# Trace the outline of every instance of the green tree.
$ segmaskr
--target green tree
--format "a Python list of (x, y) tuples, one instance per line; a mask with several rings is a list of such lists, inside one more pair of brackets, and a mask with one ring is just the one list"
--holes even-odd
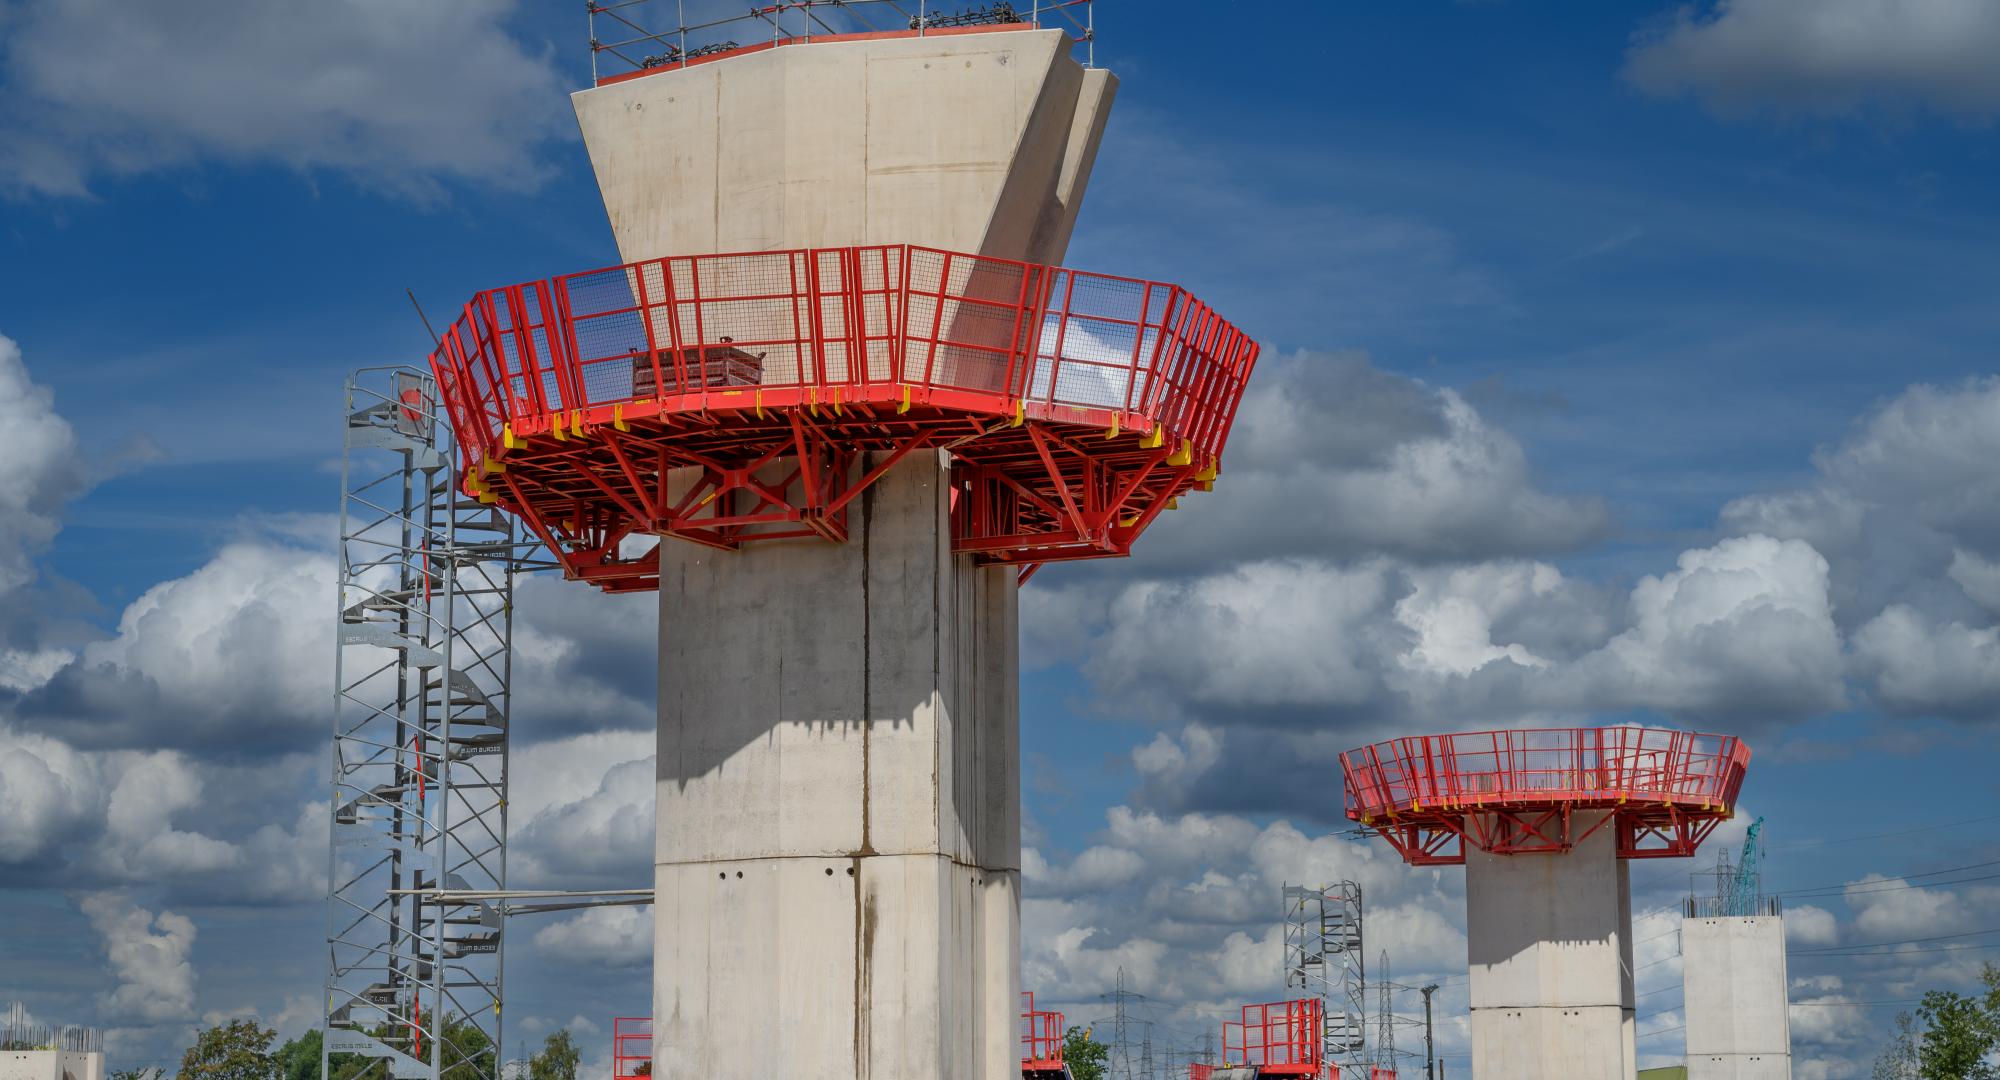
[(314, 1028), (283, 1044), (276, 1053), (283, 1080), (319, 1080), (323, 1040), (323, 1034), (319, 1029)]
[(476, 1080), (497, 1075), (496, 1053), (489, 1038), (479, 1027), (460, 1016), (452, 1015), (447, 1017), (442, 1029), (442, 1080)]
[(2000, 1080), (2000, 1073), (1985, 1061), (1996, 1045), (1995, 1019), (1983, 999), (1948, 991), (1932, 991), (1925, 994), (1918, 1009), (1918, 1016), (1923, 1025), (1922, 1040), (1918, 1048), (1919, 1076), (1925, 1080)]
[(113, 1070), (108, 1073), (110, 1080), (163, 1080), (165, 1074), (164, 1070), (158, 1067), (144, 1067), (136, 1069)]
[(530, 1058), (530, 1080), (576, 1080), (580, 1054), (569, 1031), (565, 1027), (546, 1036), (542, 1049)]
[(212, 1027), (200, 1032), (194, 1045), (184, 1053), (176, 1080), (280, 1080), (281, 1073), (277, 1058), (271, 1053), (270, 1045), (276, 1034), (274, 1030), (261, 1027), (253, 1020), (243, 1019)]
[(1090, 1030), (1072, 1025), (1066, 1030), (1064, 1044), (1064, 1060), (1075, 1080), (1105, 1080), (1108, 1069), (1109, 1047), (1094, 1040)]

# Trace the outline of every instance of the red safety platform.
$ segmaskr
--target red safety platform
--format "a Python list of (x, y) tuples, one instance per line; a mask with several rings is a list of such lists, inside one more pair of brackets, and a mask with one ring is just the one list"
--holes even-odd
[(1022, 1075), (1025, 1080), (1067, 1080), (1068, 1074), (1064, 1058), (1066, 1032), (1064, 1015), (1058, 1011), (1035, 1009), (1034, 992), (1023, 992)]
[(1324, 1006), (1318, 999), (1310, 998), (1242, 1006), (1239, 1019), (1222, 1023), (1222, 1063), (1218, 1065), (1192, 1064), (1189, 1069), (1189, 1080), (1207, 1080), (1218, 1075), (1250, 1075), (1262, 1080), (1325, 1080), (1335, 1074), (1323, 1057)]
[(1600, 828), (1612, 827), (1621, 859), (1690, 856), (1719, 823), (1730, 818), (1751, 756), (1749, 747), (1735, 737), (1633, 727), (1522, 729), (1400, 738), (1342, 753), (1347, 817), (1379, 831), (1413, 865), (1463, 864), (1466, 844), (1496, 854), (1566, 852)]
[(430, 357), (459, 442), (465, 490), (520, 516), (560, 559), (569, 575), (612, 591), (657, 588), (658, 550), (628, 554), (628, 538), (653, 534), (731, 550), (752, 542), (805, 538), (844, 541), (854, 500), (899, 459), (916, 450), (950, 451), (953, 549), (1028, 572), (1045, 561), (1126, 555), (1139, 534), (1182, 495), (1211, 485), (1259, 346), (1184, 289), (1168, 284), (904, 245), (662, 258), (478, 293)]
[(614, 1018), (613, 1037), (613, 1080), (639, 1080), (652, 1076), (651, 1018), (621, 1017)]

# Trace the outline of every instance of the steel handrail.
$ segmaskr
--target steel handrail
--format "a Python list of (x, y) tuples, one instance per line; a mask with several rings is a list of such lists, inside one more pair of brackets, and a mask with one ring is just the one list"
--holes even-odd
[[(1136, 431), (1159, 426), (1211, 459), (1218, 456), (1257, 350), (1253, 341), (1179, 286), (905, 244), (674, 257), (638, 262), (485, 291), (468, 303), (431, 358), (455, 424), (463, 424), (470, 450), (487, 457), (520, 425), (639, 401), (635, 388), (607, 391), (591, 380), (604, 366), (643, 362), (652, 369), (655, 397), (691, 396), (692, 378), (709, 350), (730, 346), (779, 354), (779, 369), (759, 372), (759, 387), (867, 393), (900, 387), (957, 392), (996, 413), (1032, 406), (1053, 412), (1095, 410)], [(736, 341), (723, 321), (783, 327), (750, 341)], [(768, 288), (730, 287), (728, 278), (783, 274), (786, 283)], [(997, 386), (977, 378), (980, 359), (1003, 367)], [(991, 318), (1004, 320), (1007, 331), (987, 341), (979, 338)], [(579, 290), (610, 293), (613, 302), (579, 303)], [(1086, 286), (1101, 297), (1080, 307), (1078, 291)], [(877, 343), (884, 345), (888, 370), (878, 370)], [(605, 336), (608, 347), (585, 340)]]
[(1346, 780), (1345, 803), (1351, 816), (1368, 816), (1440, 805), (1535, 803), (1645, 799), (1716, 806), (1732, 805), (1749, 760), (1749, 748), (1734, 737), (1631, 727), (1519, 729), (1434, 736), (1406, 736), (1360, 748), (1340, 755)]

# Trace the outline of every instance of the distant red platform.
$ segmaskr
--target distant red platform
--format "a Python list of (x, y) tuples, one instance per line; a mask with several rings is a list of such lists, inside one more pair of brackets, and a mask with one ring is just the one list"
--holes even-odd
[(1253, 1076), (1260, 1080), (1337, 1080), (1338, 1066), (1323, 1060), (1324, 1008), (1322, 1001), (1310, 998), (1242, 1006), (1239, 1020), (1222, 1023), (1223, 1047), (1221, 1065), (1194, 1063), (1188, 1068), (1188, 1080), (1209, 1080), (1217, 1076)]
[(520, 516), (560, 558), (568, 574), (612, 591), (657, 588), (658, 554), (622, 555), (627, 538), (651, 533), (721, 548), (788, 538), (846, 539), (849, 504), (900, 458), (920, 448), (952, 453), (953, 550), (1031, 570), (1045, 561), (1127, 555), (1135, 538), (1182, 494), (1211, 485), (1259, 346), (1208, 307), (1175, 285), (902, 245), (675, 257), (480, 292), (430, 358), (460, 444), (465, 489)]
[(1731, 816), (1750, 758), (1750, 748), (1734, 737), (1631, 727), (1522, 729), (1400, 738), (1342, 753), (1347, 817), (1376, 829), (1413, 865), (1462, 864), (1466, 845), (1497, 854), (1565, 852), (1602, 827), (1615, 829), (1618, 856), (1624, 858), (1691, 856), (1714, 827)]
[(1059, 1011), (1035, 1009), (1034, 992), (1023, 992), (1021, 1074), (1024, 1080), (1065, 1080), (1069, 1075), (1065, 1061), (1066, 1031), (1063, 1014)]
[(621, 1017), (614, 1018), (613, 1041), (613, 1080), (640, 1080), (652, 1075), (652, 1035), (650, 1018)]

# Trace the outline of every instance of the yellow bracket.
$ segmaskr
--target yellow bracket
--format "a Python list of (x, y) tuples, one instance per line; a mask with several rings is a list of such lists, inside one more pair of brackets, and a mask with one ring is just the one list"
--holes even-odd
[(503, 449), (515, 449), (524, 446), (525, 442), (513, 433), (510, 424), (503, 424), (502, 439)]
[(1170, 466), (1182, 466), (1190, 464), (1192, 460), (1192, 442), (1184, 439), (1180, 448), (1167, 459), (1166, 464)]
[(584, 423), (581, 410), (574, 410), (571, 414), (570, 428), (573, 434), (579, 437), (588, 437), (588, 432)]
[(753, 407), (755, 416), (761, 420), (766, 418), (762, 403), (761, 389), (755, 392), (753, 400)]
[(480, 503), (490, 505), (497, 502), (497, 496), (489, 492), (482, 491), (478, 494), (477, 499)]
[(1177, 497), (1170, 497), (1166, 505), (1166, 509), (1171, 510), (1178, 508), (1178, 501)]
[(481, 475), (489, 475), (504, 474), (506, 470), (506, 463), (490, 458), (485, 458), (481, 460), (480, 469)]
[(832, 391), (832, 406), (834, 414), (837, 416), (842, 414), (842, 401), (840, 389), (837, 385)]
[(567, 441), (564, 425), (564, 415), (560, 413), (555, 413), (552, 422), (551, 433), (557, 441)]
[(1107, 440), (1115, 439), (1121, 432), (1118, 415), (1114, 414), (1109, 427), (1104, 437)]
[(1194, 479), (1204, 482), (1214, 481), (1219, 473), (1219, 463), (1212, 462), (1197, 473)]
[(1162, 426), (1155, 425), (1142, 440), (1140, 446), (1144, 449), (1156, 449), (1164, 444), (1164, 430)]
[(1212, 492), (1214, 488), (1213, 481), (1197, 481), (1194, 489), (1204, 492)]
[(627, 432), (630, 430), (623, 417), (623, 403), (614, 405), (613, 421), (613, 425), (615, 429), (621, 432)]
[(911, 395), (911, 390), (909, 384), (903, 384), (901, 388), (901, 400), (896, 410), (897, 414), (906, 414), (912, 406)]
[(1025, 417), (1024, 408), (1024, 400), (1018, 398), (1015, 403), (1015, 408), (1013, 417), (1010, 423), (1010, 427), (1019, 427), (1023, 425)]
[(1140, 520), (1138, 515), (1125, 516), (1118, 521), (1121, 528), (1128, 528), (1136, 526)]

